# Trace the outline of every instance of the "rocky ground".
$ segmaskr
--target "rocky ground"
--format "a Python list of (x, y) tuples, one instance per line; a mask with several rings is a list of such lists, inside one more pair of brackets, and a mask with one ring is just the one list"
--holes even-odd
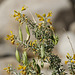
[[(71, 48), (66, 35), (67, 34), (69, 35), (74, 49), (75, 43), (74, 44), (75, 40), (75, 21), (74, 17), (75, 19), (74, 13), (72, 7), (72, 5), (69, 0), (31, 0), (33, 1), (29, 0), (18, 0), (20, 1), (16, 0), (0, 0), (1, 4), (0, 2), (0, 75), (6, 75), (6, 72), (2, 70), (4, 69), (3, 68), (7, 66), (8, 64), (12, 64), (17, 66), (18, 64), (18, 62), (16, 60), (14, 54), (15, 56), (15, 46), (11, 45), (8, 41), (5, 40), (6, 35), (9, 34), (10, 30), (11, 30), (15, 33), (13, 34), (17, 34), (18, 32), (18, 24), (12, 17), (11, 19), (11, 14), (13, 14), (13, 11), (16, 10), (20, 10), (23, 5), (27, 5), (29, 8), (29, 10), (33, 13), (31, 14), (35, 14), (37, 12), (38, 14), (47, 13), (51, 10), (53, 13), (52, 20), (53, 24), (56, 29), (56, 31), (59, 36), (59, 42), (57, 46), (56, 46), (54, 50), (55, 50), (54, 52), (58, 54), (63, 60), (62, 62), (64, 65), (64, 61), (67, 59), (64, 59), (67, 53), (67, 52), (71, 54), (72, 54)], [(51, 75), (51, 70), (50, 72), (47, 68), (45, 69), (41, 70), (47, 74), (45, 75)], [(25, 27), (23, 27), (24, 36), (25, 36), (24, 38), (26, 38), (26, 34), (25, 29)], [(30, 13), (27, 10), (26, 13), (32, 20)], [(38, 23), (38, 21), (35, 15), (33, 15), (37, 21)], [(66, 32), (62, 29), (65, 28), (67, 32)], [(32, 35), (31, 39), (33, 40), (34, 38)]]

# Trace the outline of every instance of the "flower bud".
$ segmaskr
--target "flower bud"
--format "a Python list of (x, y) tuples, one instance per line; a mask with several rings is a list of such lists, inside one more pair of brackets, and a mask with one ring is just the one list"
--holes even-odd
[(18, 50), (16, 50), (16, 55), (15, 53), (17, 61), (20, 62), (20, 56)]
[(21, 28), (19, 26), (19, 36), (21, 41), (23, 42), (23, 37)]
[(41, 58), (44, 58), (45, 54), (45, 52), (44, 45), (41, 45)]
[(27, 54), (25, 50), (22, 56), (23, 56), (23, 64), (26, 65), (27, 65)]

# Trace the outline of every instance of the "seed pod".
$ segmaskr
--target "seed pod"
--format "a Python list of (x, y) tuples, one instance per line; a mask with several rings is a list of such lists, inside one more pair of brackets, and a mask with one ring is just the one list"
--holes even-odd
[(26, 43), (29, 41), (30, 37), (27, 33)]
[(28, 42), (30, 38), (30, 32), (28, 26), (26, 24), (26, 28), (27, 36), (26, 40), (28, 41), (25, 42)]
[(41, 46), (41, 58), (44, 58), (45, 55), (45, 51), (43, 43)]
[(21, 28), (19, 26), (19, 36), (21, 41), (23, 42), (23, 37)]
[(22, 56), (23, 58), (23, 64), (26, 65), (27, 65), (27, 54), (25, 50)]
[(30, 36), (30, 32), (28, 26), (26, 24), (26, 31), (29, 36)]
[(16, 50), (16, 55), (15, 53), (17, 61), (20, 62), (20, 56), (18, 50)]

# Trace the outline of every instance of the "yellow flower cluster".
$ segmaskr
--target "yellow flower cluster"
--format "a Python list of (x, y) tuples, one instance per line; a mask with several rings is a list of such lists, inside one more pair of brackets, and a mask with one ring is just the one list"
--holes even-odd
[(32, 41), (34, 42), (30, 41), (30, 46), (36, 45), (37, 43), (36, 44), (37, 40)]
[(26, 71), (24, 70), (26, 70), (26, 66), (19, 65), (18, 70), (22, 70), (19, 72), (23, 74), (21, 75), (26, 75)]
[(39, 21), (44, 21), (44, 18), (40, 15), (36, 13), (36, 15), (39, 19)]
[[(51, 17), (52, 16), (52, 12), (50, 11), (47, 16), (46, 16), (45, 12), (42, 16), (36, 13), (36, 15), (39, 19), (39, 21), (44, 21), (45, 20), (44, 17)], [(52, 21), (51, 23), (49, 18), (47, 21), (48, 22), (51, 24), (52, 24)]]
[(39, 30), (41, 28), (42, 24), (43, 23), (39, 23), (38, 26)]
[(12, 32), (13, 31), (9, 31), (11, 32), (11, 35), (7, 35), (6, 41), (7, 40), (11, 40), (11, 43), (14, 44), (15, 43), (14, 36)]
[(36, 44), (37, 40), (32, 41), (34, 42), (30, 41), (29, 45), (33, 47), (32, 50), (33, 50), (33, 54), (35, 54), (35, 51), (37, 51), (36, 47), (37, 43)]
[[(69, 63), (67, 62), (75, 63), (75, 54), (74, 54), (72, 59), (67, 61), (65, 61), (65, 64)], [(71, 58), (71, 57), (69, 53), (68, 52), (66, 56), (68, 60), (69, 59)]]
[(10, 67), (5, 68), (3, 69), (6, 70), (7, 73), (10, 74)]
[(47, 16), (47, 17), (51, 17), (52, 15), (52, 11), (50, 11)]
[(26, 10), (27, 9), (23, 6), (21, 10), (22, 11)]
[[(42, 16), (36, 13), (36, 15), (39, 19), (39, 21), (44, 21), (42, 23), (38, 23), (38, 28), (40, 29), (41, 28), (43, 23), (49, 23), (51, 25), (50, 28), (53, 32), (55, 30), (53, 26), (52, 25), (51, 19), (49, 17), (53, 16), (52, 15), (52, 12), (51, 11), (46, 15), (48, 16), (46, 16), (45, 12)], [(44, 28), (44, 25), (43, 26)]]
[(65, 61), (65, 64), (69, 63), (67, 62), (69, 61)]
[[(15, 21), (16, 20), (21, 24), (23, 24), (23, 18), (25, 18), (25, 14), (21, 14), (21, 13), (15, 10), (14, 9), (14, 13), (13, 17), (15, 17)], [(21, 10), (22, 11), (26, 10), (27, 9), (23, 6)]]

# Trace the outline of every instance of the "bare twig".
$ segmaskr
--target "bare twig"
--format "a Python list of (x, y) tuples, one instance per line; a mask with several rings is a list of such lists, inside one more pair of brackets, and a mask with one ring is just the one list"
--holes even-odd
[(66, 33), (68, 39), (71, 46), (71, 48), (74, 55), (74, 50), (70, 39), (65, 29), (63, 27), (63, 29)]

